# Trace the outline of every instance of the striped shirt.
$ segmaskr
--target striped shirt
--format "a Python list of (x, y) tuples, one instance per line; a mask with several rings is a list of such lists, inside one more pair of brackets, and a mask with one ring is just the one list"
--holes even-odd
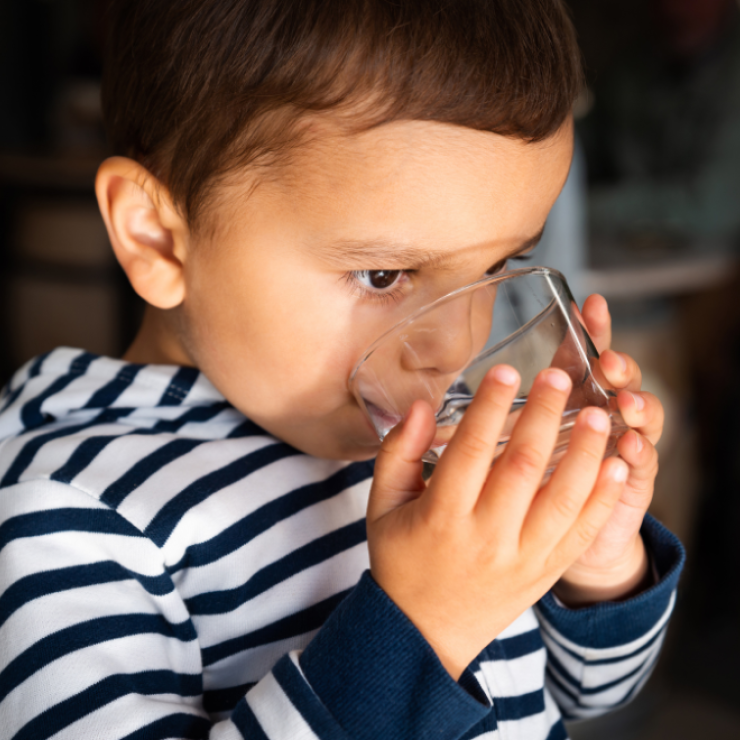
[(195, 368), (135, 365), (64, 347), (30, 362), (16, 374), (0, 398), (0, 739), (75, 740), (194, 738), (269, 740), (565, 739), (563, 719), (592, 717), (628, 701), (646, 681), (658, 655), (674, 600), (684, 552), (675, 537), (648, 516), (642, 531), (661, 580), (650, 590), (624, 603), (606, 603), (579, 610), (567, 610), (549, 594), (510, 625), (454, 682), (424, 639), (369, 575), (364, 517), (373, 465), (313, 459), (267, 434), (235, 410)]

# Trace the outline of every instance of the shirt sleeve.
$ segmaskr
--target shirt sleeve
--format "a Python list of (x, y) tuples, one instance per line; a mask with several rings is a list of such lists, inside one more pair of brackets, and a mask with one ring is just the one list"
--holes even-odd
[(595, 717), (629, 702), (649, 678), (657, 660), (675, 602), (677, 582), (685, 559), (685, 552), (679, 540), (656, 520), (647, 514), (640, 532), (659, 576), (658, 582), (648, 590), (624, 602), (604, 602), (587, 608), (569, 609), (559, 604), (550, 591), (535, 607), (547, 651), (547, 685), (566, 719), (583, 719)]
[(353, 740), (375, 738), (411, 740), (424, 736), (430, 726), (443, 728), (443, 738), (459, 738), (491, 709), (473, 677), (454, 682), (421, 635), (366, 573), (302, 653), (288, 654), (241, 699), (229, 717), (215, 723), (203, 707), (203, 668), (198, 637), (186, 606), (163, 563), (159, 548), (119, 514), (74, 487), (50, 481), (28, 481), (0, 490), (0, 738), (18, 740), (86, 740), (175, 738), (233, 740)]

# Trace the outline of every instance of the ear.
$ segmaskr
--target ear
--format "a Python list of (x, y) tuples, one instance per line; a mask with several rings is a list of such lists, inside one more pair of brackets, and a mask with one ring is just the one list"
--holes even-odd
[(149, 304), (161, 309), (169, 309), (178, 306), (186, 296), (183, 268), (189, 242), (189, 230), (185, 220), (175, 207), (167, 189), (145, 168), (133, 160), (121, 157), (113, 157), (104, 161), (98, 170), (95, 187), (100, 210), (104, 220), (114, 252), (135, 291)]

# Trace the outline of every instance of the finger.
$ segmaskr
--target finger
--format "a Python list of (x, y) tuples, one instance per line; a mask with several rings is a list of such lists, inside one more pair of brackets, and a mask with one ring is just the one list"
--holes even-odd
[(494, 522), (505, 522), (507, 529), (518, 534), (532, 500), (539, 487), (548, 464), (558, 435), (566, 402), (571, 389), (570, 377), (561, 370), (551, 368), (537, 375), (525, 406), (502, 455), (497, 460), (490, 475), (480, 503), (480, 510)]
[[(429, 504), (446, 507), (453, 511), (470, 511), (474, 508), (489, 472), (500, 436), (505, 424), (520, 382), (519, 374), (510, 366), (500, 365), (491, 369), (483, 379), (473, 400), (435, 470), (429, 490)], [(455, 496), (450, 496), (449, 491), (454, 491)]]
[(600, 355), (599, 362), (599, 367), (608, 384), (615, 389), (627, 388), (629, 390), (639, 391), (642, 383), (642, 374), (639, 366), (628, 354), (607, 350)]
[(629, 476), (627, 481), (626, 498), (625, 503), (629, 506), (646, 509), (652, 496), (655, 480), (658, 470), (658, 454), (651, 442), (636, 431), (632, 429), (617, 442), (617, 449), (621, 457), (629, 465)]
[(603, 461), (595, 484), (587, 500), (573, 525), (553, 551), (554, 564), (563, 572), (589, 548), (608, 521), (624, 492), (629, 473), (627, 464), (622, 460), (612, 457)]
[(430, 448), (436, 427), (432, 408), (424, 401), (415, 401), (405, 421), (394, 428), (385, 438), (376, 460), (372, 488), (368, 505), (367, 518), (369, 522), (376, 521), (389, 512), (419, 495), (425, 488), (422, 476), (423, 464), (420, 457)]
[(610, 428), (609, 418), (603, 410), (596, 408), (587, 408), (580, 412), (572, 431), (567, 451), (554, 472), (549, 482), (536, 496), (528, 513), (522, 531), (522, 543), (533, 540), (555, 544), (561, 540), (577, 519), (597, 480), (605, 451)]
[(646, 392), (634, 392), (623, 390), (617, 394), (617, 404), (621, 415), (627, 425), (636, 429), (653, 444), (656, 444), (661, 437), (665, 419), (665, 412), (662, 404), (653, 394)]
[(584, 321), (585, 326), (595, 345), (599, 353), (600, 353), (610, 348), (612, 339), (611, 324), (611, 317), (606, 300), (601, 296), (597, 294), (593, 294), (584, 301), (581, 313)]

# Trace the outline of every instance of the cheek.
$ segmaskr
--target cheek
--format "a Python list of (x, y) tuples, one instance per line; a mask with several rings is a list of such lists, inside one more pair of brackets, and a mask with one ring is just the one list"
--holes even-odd
[(189, 308), (192, 352), (197, 364), (226, 397), (246, 414), (257, 420), (294, 413), (297, 418), (323, 414), (348, 401), (347, 381), (350, 373), (366, 344), (352, 329), (351, 314), (340, 293), (328, 290), (307, 290), (299, 280), (280, 282), (280, 275), (256, 285), (254, 280), (243, 280), (235, 270), (231, 275), (223, 273), (217, 298), (211, 296), (197, 300), (202, 294), (194, 289)]

